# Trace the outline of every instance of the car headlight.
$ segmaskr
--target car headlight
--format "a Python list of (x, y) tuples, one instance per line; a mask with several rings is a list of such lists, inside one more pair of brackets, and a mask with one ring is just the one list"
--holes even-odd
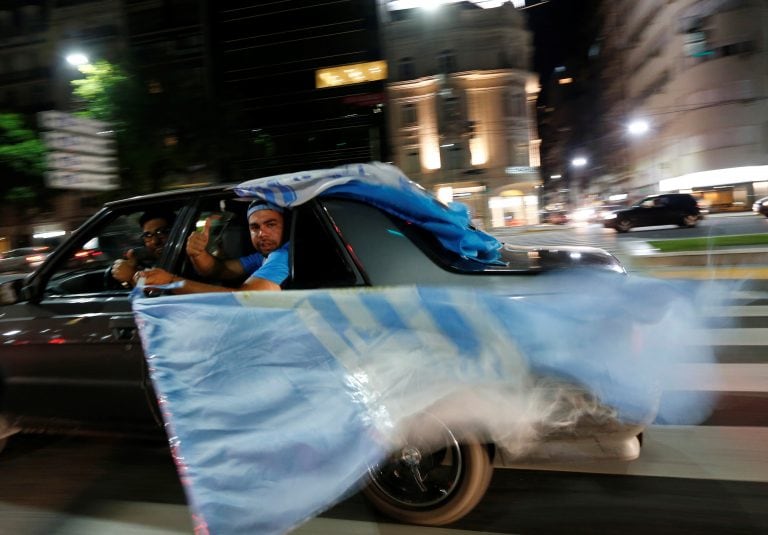
[(617, 217), (616, 213), (611, 212), (603, 215), (603, 219), (606, 220), (614, 219)]

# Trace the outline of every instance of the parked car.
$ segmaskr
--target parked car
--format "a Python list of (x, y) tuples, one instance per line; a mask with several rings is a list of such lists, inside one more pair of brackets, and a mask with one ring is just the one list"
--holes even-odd
[(682, 227), (695, 227), (703, 216), (696, 200), (691, 194), (675, 193), (648, 196), (631, 207), (614, 211), (605, 215), (603, 225), (608, 228), (613, 228), (619, 232), (627, 232), (633, 228), (640, 227), (670, 225), (676, 225)]
[(567, 210), (564, 208), (554, 208), (550, 209), (545, 209), (540, 211), (540, 220), (542, 223), (562, 225), (568, 223), (569, 219)]
[(752, 207), (752, 211), (763, 216), (768, 217), (768, 196), (759, 199), (755, 201)]
[[(185, 252), (186, 237), (211, 216), (221, 215), (211, 233), (211, 248), (229, 258), (242, 255), (250, 246), (244, 204), (231, 186), (219, 185), (136, 197), (108, 203), (76, 231), (30, 276), (0, 285), (0, 443), (14, 432), (127, 432), (162, 435), (164, 426), (132, 313), (130, 293), (111, 277), (111, 264), (128, 248), (141, 245), (138, 218), (150, 207), (174, 211), (177, 216), (158, 266), (188, 278), (198, 278)], [(504, 289), (507, 295), (524, 294), (522, 283), (549, 271), (575, 268), (596, 270), (609, 276), (626, 277), (626, 272), (616, 257), (600, 249), (585, 247), (530, 248), (504, 245), (499, 264), (482, 263), (447, 250), (430, 232), (368, 202), (330, 195), (317, 197), (290, 210), (290, 274), (285, 290), (425, 284), (434, 285), (470, 285), (474, 288)], [(449, 524), (467, 514), (482, 497), (490, 481), (496, 448), (480, 440), (451, 441), (440, 451), (400, 450), (388, 463), (371, 469), (366, 494), (380, 510), (400, 520), (429, 525)], [(549, 455), (588, 446), (590, 456), (630, 459), (639, 455), (638, 435), (644, 430), (644, 422), (625, 423), (608, 418), (599, 425), (592, 421), (583, 429), (557, 430), (546, 436)], [(586, 396), (585, 404), (594, 405), (594, 399), (578, 385), (571, 385), (574, 395), (563, 399), (580, 399)], [(85, 249), (100, 252), (83, 262), (72, 260)], [(550, 303), (552, 288), (539, 288), (542, 297)], [(417, 473), (425, 482), (413, 480)]]
[(50, 247), (26, 247), (14, 249), (0, 253), (0, 272), (6, 273), (11, 272), (29, 272), (41, 265), (50, 251)]

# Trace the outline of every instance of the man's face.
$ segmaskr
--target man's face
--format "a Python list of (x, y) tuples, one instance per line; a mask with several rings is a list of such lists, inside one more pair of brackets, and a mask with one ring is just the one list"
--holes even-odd
[(251, 240), (254, 247), (258, 252), (265, 256), (280, 247), (282, 241), (283, 229), (283, 214), (272, 210), (264, 209), (252, 213), (248, 218), (249, 228)]
[(142, 228), (142, 238), (147, 249), (156, 259), (159, 259), (163, 251), (163, 248), (167, 241), (170, 231), (170, 227), (165, 219), (161, 218), (155, 218), (146, 222)]

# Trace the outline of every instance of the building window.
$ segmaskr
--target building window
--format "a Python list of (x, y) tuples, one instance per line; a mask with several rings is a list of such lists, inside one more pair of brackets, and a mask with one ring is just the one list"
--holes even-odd
[(416, 78), (415, 67), (414, 61), (412, 57), (406, 57), (399, 60), (398, 69), (398, 75), (400, 80), (408, 80)]
[(443, 156), (445, 169), (454, 170), (462, 169), (465, 167), (464, 160), (464, 152), (461, 146), (453, 144), (444, 148)]
[(438, 62), (439, 72), (444, 73), (451, 73), (457, 71), (457, 64), (455, 52), (452, 50), (442, 50), (438, 56)]
[(505, 91), (504, 96), (503, 108), (506, 117), (525, 117), (525, 101), (523, 97), (520, 93), (509, 91)]
[(510, 166), (514, 166), (525, 167), (529, 166), (529, 152), (527, 143), (522, 143), (516, 140), (510, 140), (508, 145), (509, 149), (508, 161)]
[(401, 126), (406, 127), (415, 126), (417, 123), (417, 110), (415, 104), (411, 103), (407, 103), (402, 105), (401, 122)]
[(406, 148), (405, 151), (402, 169), (405, 174), (408, 175), (420, 173), (421, 169), (420, 160), (420, 155), (418, 149), (412, 148)]

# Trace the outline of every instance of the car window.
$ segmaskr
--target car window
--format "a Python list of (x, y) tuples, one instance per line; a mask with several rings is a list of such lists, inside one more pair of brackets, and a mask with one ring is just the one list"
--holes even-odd
[(362, 276), (357, 273), (341, 242), (331, 229), (331, 223), (319, 208), (312, 202), (295, 210), (292, 215), (293, 233), (291, 237), (293, 266), (291, 279), (285, 286), (292, 288), (303, 288), (345, 287), (365, 284)]
[(76, 241), (68, 244), (65, 254), (57, 260), (45, 285), (44, 293), (49, 296), (100, 293), (127, 292), (131, 289), (122, 285), (111, 277), (110, 270), (115, 260), (126, 257), (131, 250), (138, 266), (148, 267), (158, 262), (145, 245), (139, 221), (147, 207), (120, 212), (110, 214), (88, 232), (78, 237)]

